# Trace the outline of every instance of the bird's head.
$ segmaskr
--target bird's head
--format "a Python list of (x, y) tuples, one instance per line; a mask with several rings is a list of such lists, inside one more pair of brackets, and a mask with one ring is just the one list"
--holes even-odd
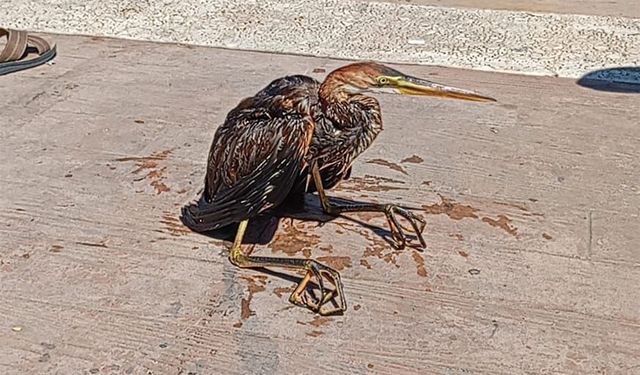
[(332, 90), (341, 91), (348, 94), (356, 94), (369, 92), (398, 94), (420, 96), (433, 96), (481, 102), (496, 101), (493, 98), (481, 95), (471, 91), (441, 84), (407, 75), (382, 64), (371, 62), (361, 62), (344, 66), (335, 70), (328, 75), (325, 82), (330, 84)]

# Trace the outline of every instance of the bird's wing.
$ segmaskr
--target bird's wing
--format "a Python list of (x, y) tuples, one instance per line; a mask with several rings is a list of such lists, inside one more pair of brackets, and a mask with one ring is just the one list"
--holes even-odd
[(267, 106), (257, 97), (247, 99), (229, 114), (225, 123), (216, 133), (209, 155), (203, 198), (199, 203), (187, 206), (183, 210), (183, 222), (192, 229), (198, 231), (208, 231), (250, 218), (282, 202), (289, 192), (295, 179), (305, 166), (304, 156), (307, 152), (313, 132), (314, 123), (311, 117), (275, 100), (287, 100), (288, 96), (281, 96), (271, 99)]

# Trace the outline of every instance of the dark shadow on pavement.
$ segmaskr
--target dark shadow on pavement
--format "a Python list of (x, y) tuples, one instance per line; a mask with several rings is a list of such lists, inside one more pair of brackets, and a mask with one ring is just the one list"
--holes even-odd
[(578, 85), (595, 90), (620, 93), (640, 93), (640, 67), (616, 67), (618, 68), (613, 68), (598, 70), (589, 73), (580, 78), (577, 82)]
[[(250, 220), (242, 243), (251, 247), (250, 253), (256, 244), (263, 245), (269, 244), (274, 238), (281, 219), (296, 219), (304, 221), (312, 221), (322, 225), (335, 219), (336, 216), (329, 215), (324, 212), (317, 196), (312, 194), (305, 194), (301, 199), (294, 201), (287, 201), (273, 211)], [(372, 225), (356, 218), (345, 215), (343, 217), (371, 231), (387, 242), (392, 249), (397, 249), (396, 245), (389, 230)], [(239, 224), (234, 224), (212, 231), (200, 233), (208, 237), (226, 241), (229, 248), (235, 236)], [(256, 271), (298, 284), (302, 281), (302, 276), (267, 268), (255, 268)], [(316, 300), (321, 298), (320, 290), (315, 279), (308, 284), (306, 292)], [(348, 199), (331, 197), (330, 201), (335, 204), (353, 204), (366, 203)], [(339, 306), (335, 295), (330, 301), (334, 309)], [(417, 238), (408, 232), (408, 240), (413, 241)], [(336, 310), (335, 315), (342, 315), (341, 310)], [(411, 243), (407, 244), (410, 249), (414, 247)], [(413, 207), (403, 207), (409, 209), (417, 209)], [(335, 288), (331, 289), (335, 292)]]
[[(273, 240), (281, 219), (295, 219), (303, 221), (317, 222), (320, 226), (336, 219), (336, 216), (329, 215), (324, 212), (316, 195), (312, 194), (305, 194), (304, 199), (297, 201), (287, 201), (277, 208), (270, 212), (250, 220), (242, 244), (257, 245), (267, 245)], [(385, 241), (393, 248), (395, 244), (389, 229), (369, 224), (356, 218), (351, 214), (346, 214), (341, 217), (370, 230)], [(215, 239), (232, 242), (235, 236), (238, 225), (234, 224), (212, 231), (200, 233), (206, 236)], [(339, 205), (368, 203), (344, 198), (331, 197), (329, 201)], [(407, 233), (408, 239), (413, 241), (417, 238), (411, 233)], [(418, 210), (420, 208), (400, 206), (407, 209)]]

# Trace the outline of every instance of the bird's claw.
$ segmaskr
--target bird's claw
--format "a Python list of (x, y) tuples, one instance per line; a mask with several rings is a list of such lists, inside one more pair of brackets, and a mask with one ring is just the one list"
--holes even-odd
[[(426, 243), (422, 235), (422, 233), (426, 226), (426, 220), (410, 211), (393, 204), (389, 204), (385, 206), (385, 212), (390, 228), (392, 237), (399, 249), (402, 249), (406, 246), (407, 242), (405, 231), (414, 232), (420, 243), (420, 248), (426, 248)], [(408, 228), (400, 223), (396, 217), (396, 214), (406, 219), (411, 224), (411, 228)]]
[[(314, 260), (309, 260), (305, 267), (307, 274), (303, 279), (289, 297), (289, 301), (298, 306), (307, 308), (323, 316), (341, 314), (347, 309), (346, 301), (344, 295), (343, 288), (339, 273), (333, 269)], [(313, 277), (315, 277), (320, 295), (318, 299), (313, 292), (308, 290), (307, 286)], [(326, 288), (324, 284), (324, 279), (328, 280), (336, 288), (332, 290)], [(333, 300), (333, 307), (326, 307), (327, 303)]]

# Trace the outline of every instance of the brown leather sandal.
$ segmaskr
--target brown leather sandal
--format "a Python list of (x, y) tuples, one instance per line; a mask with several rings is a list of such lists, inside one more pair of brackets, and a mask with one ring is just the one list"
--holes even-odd
[[(45, 39), (38, 36), (30, 35), (25, 31), (10, 29), (0, 28), (0, 38), (7, 36), (7, 42), (3, 49), (0, 50), (0, 75), (2, 75), (34, 67), (45, 63), (52, 59), (56, 54), (56, 45), (51, 46)], [(27, 58), (31, 52), (36, 52), (35, 57)]]

